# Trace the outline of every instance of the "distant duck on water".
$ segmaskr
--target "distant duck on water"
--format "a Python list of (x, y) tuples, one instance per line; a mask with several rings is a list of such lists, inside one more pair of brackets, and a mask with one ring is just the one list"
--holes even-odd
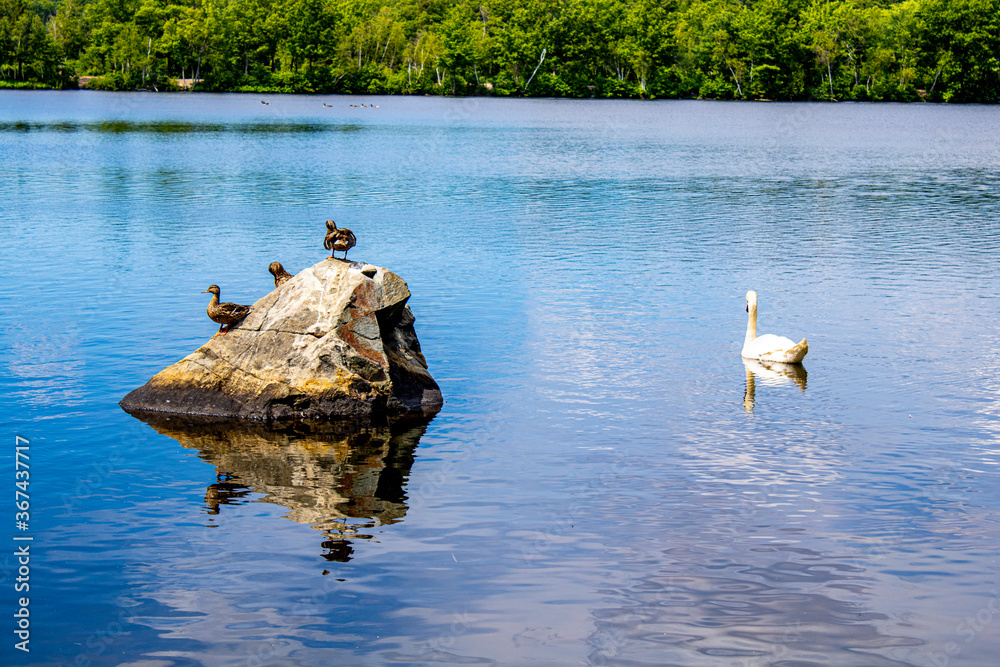
[(269, 272), (274, 276), (274, 284), (276, 288), (293, 277), (289, 272), (285, 270), (281, 263), (277, 262), (272, 262), (268, 268)]
[(230, 302), (220, 303), (220, 288), (216, 285), (211, 285), (202, 293), (211, 293), (213, 296), (207, 308), (207, 314), (211, 320), (222, 325), (216, 335), (221, 334), (226, 334), (234, 323), (236, 324), (243, 320), (251, 311), (251, 307)]
[(271, 103), (263, 100), (262, 101), (261, 99), (261, 104), (264, 105), (268, 105)]
[(331, 251), (331, 258), (334, 258), (335, 251), (343, 251), (345, 262), (348, 250), (356, 245), (356, 237), (349, 229), (343, 228), (337, 228), (336, 223), (332, 220), (326, 220), (327, 233), (324, 242), (324, 247)]

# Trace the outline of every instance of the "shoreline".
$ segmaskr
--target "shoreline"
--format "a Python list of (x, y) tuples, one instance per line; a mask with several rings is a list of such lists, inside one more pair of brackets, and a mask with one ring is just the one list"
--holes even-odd
[(480, 95), (436, 95), (428, 93), (395, 93), (379, 92), (363, 93), (317, 92), (286, 90), (260, 91), (234, 90), (195, 90), (191, 88), (183, 88), (162, 90), (148, 89), (113, 90), (91, 89), (84, 86), (59, 88), (45, 84), (32, 83), (11, 86), (0, 83), (0, 93), (7, 91), (30, 92), (73, 92), (127, 94), (133, 93), (172, 94), (279, 95), (319, 97), (339, 97), (352, 98), (367, 97), (412, 98), (471, 99), (598, 101), (628, 101), (645, 102), (668, 101), (689, 101), (751, 103), (786, 103), (855, 104), (889, 105), (898, 104), (928, 104), (938, 106), (998, 106), (1000, 103), (975, 101), (961, 102), (934, 100), (918, 97), (911, 100), (848, 100), (812, 98), (781, 99), (761, 98), (659, 97), (613, 97), (599, 96), (579, 97), (575, 96), (513, 95), (484, 94)]

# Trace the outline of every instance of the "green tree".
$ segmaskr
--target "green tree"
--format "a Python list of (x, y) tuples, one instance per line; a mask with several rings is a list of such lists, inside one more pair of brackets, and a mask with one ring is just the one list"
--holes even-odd
[(197, 78), (201, 89), (419, 93), (636, 97), (704, 97), (730, 99), (839, 99), (965, 101), (1000, 102), (1000, 0), (682, 0), (155, 0), (0, 0), (0, 77), (9, 83), (60, 85), (71, 74), (99, 75), (98, 85), (110, 88), (162, 86), (168, 77)]
[(915, 14), (917, 39), (924, 45), (918, 61), (918, 72), (932, 95), (937, 88), (943, 101), (1000, 103), (1000, 0), (925, 0), (917, 6)]
[(23, 0), (1, 0), (0, 5), (0, 79), (13, 82), (17, 81), (56, 84), (60, 80), (58, 47), (52, 40), (47, 30), (39, 8), (31, 6)]

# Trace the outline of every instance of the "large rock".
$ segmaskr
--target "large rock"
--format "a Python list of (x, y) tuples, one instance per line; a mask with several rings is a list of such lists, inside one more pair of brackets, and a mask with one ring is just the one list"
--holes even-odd
[(406, 303), (410, 295), (406, 282), (385, 268), (355, 262), (327, 259), (303, 271), (255, 303), (249, 316), (224, 335), (217, 335), (188, 356), (170, 366), (124, 397), (120, 404), (128, 412), (160, 412), (229, 418), (233, 417), (263, 420), (365, 418), (378, 415), (411, 414), (430, 415), (439, 411), (442, 401), (438, 386), (429, 373), (413, 327), (414, 317)]

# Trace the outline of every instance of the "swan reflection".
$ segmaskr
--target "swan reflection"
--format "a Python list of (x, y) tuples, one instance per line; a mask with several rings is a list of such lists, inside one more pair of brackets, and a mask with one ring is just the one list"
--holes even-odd
[(786, 386), (792, 383), (805, 393), (807, 382), (807, 372), (801, 364), (764, 361), (744, 358), (742, 359), (746, 373), (746, 386), (743, 404), (746, 412), (752, 412), (755, 406), (756, 386), (758, 381), (765, 386)]
[[(373, 538), (372, 529), (400, 521), (407, 511), (405, 486), (413, 461), (415, 449), (428, 421), (401, 421), (379, 425), (338, 424), (296, 425), (278, 429), (255, 425), (226, 423), (198, 423), (162, 416), (143, 419), (158, 432), (176, 440), (185, 448), (196, 450), (201, 458), (216, 467), (216, 480), (206, 488), (205, 505), (208, 514), (219, 514), (225, 506), (254, 501), (273, 503), (288, 508), (286, 518), (312, 527), (322, 533), (323, 556), (328, 560), (345, 562), (351, 558), (354, 541)], [(262, 494), (261, 498), (248, 498), (252, 494)]]

